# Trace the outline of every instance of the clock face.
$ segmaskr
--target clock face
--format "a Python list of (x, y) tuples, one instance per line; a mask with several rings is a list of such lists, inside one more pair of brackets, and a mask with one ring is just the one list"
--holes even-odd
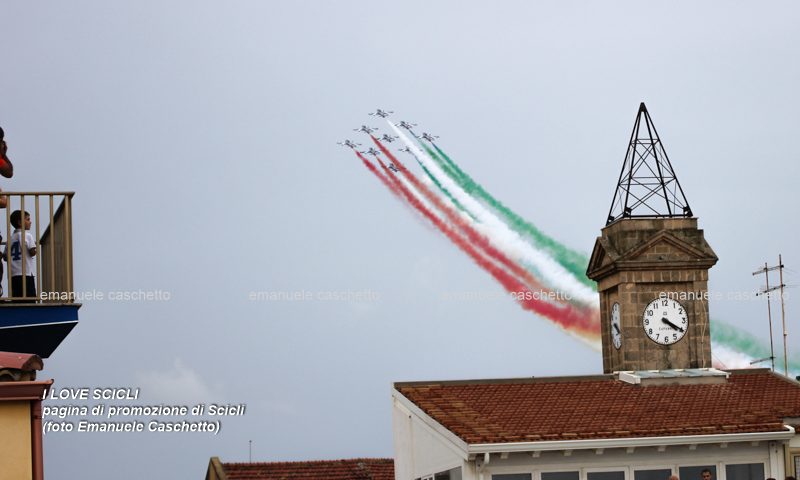
[(643, 314), (642, 324), (646, 334), (650, 339), (659, 344), (666, 345), (674, 344), (683, 338), (688, 328), (688, 315), (683, 305), (676, 300), (665, 298), (658, 298), (649, 303)]
[(622, 337), (620, 321), (621, 314), (620, 313), (620, 307), (619, 303), (615, 302), (612, 306), (611, 313), (611, 335), (614, 347), (617, 349), (621, 348), (622, 341)]

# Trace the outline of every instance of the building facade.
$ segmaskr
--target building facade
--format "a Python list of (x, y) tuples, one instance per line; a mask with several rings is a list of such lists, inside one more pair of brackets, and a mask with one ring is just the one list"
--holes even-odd
[(396, 479), (535, 480), (665, 480), (672, 474), (684, 480), (701, 480), (700, 471), (710, 469), (714, 480), (761, 480), (796, 475), (800, 456), (800, 383), (763, 369), (725, 372), (711, 369), (705, 370), (635, 373), (622, 372), (612, 375), (460, 381), (396, 383), (393, 392), (393, 419)]

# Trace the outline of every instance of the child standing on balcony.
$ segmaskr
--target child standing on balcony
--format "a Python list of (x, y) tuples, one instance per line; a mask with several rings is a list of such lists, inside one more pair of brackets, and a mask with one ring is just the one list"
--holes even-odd
[[(15, 229), (8, 240), (8, 244), (2, 254), (4, 260), (8, 260), (8, 254), (10, 250), (11, 292), (11, 297), (23, 297), (23, 280), (25, 286), (24, 297), (36, 297), (35, 273), (36, 269), (36, 264), (33, 258), (36, 254), (36, 245), (32, 234), (28, 231), (31, 226), (31, 220), (28, 212), (24, 212), (24, 229), (23, 225), (23, 212), (16, 210), (10, 214), (10, 222)], [(25, 274), (23, 279), (23, 259), (25, 266)], [(23, 248), (23, 232), (24, 234), (24, 251)]]

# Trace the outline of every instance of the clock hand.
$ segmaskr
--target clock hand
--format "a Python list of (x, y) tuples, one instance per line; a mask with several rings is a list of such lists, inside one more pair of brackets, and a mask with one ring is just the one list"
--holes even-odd
[(613, 328), (617, 331), (618, 334), (622, 334), (621, 333), (619, 326), (616, 324), (612, 324)]
[(675, 329), (681, 332), (684, 332), (684, 329), (680, 327), (679, 327), (664, 317), (662, 317), (661, 321), (666, 324)]

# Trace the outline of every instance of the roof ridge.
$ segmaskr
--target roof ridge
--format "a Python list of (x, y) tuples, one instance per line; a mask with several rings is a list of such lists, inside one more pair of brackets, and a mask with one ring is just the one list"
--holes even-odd
[(357, 458), (339, 459), (327, 459), (305, 460), (274, 461), (256, 462), (221, 462), (225, 465), (238, 466), (250, 465), (254, 466), (269, 465), (292, 464), (314, 464), (337, 463), (379, 462), (393, 462), (394, 458), (372, 457), (355, 457)]
[(588, 375), (566, 376), (516, 377), (481, 379), (430, 380), (428, 381), (404, 381), (394, 382), (394, 388), (428, 386), (437, 386), (444, 385), (448, 386), (468, 384), (470, 385), (483, 384), (517, 384), (544, 383), (550, 382), (555, 383), (565, 382), (598, 381), (616, 379), (618, 375), (612, 374), (590, 374)]

